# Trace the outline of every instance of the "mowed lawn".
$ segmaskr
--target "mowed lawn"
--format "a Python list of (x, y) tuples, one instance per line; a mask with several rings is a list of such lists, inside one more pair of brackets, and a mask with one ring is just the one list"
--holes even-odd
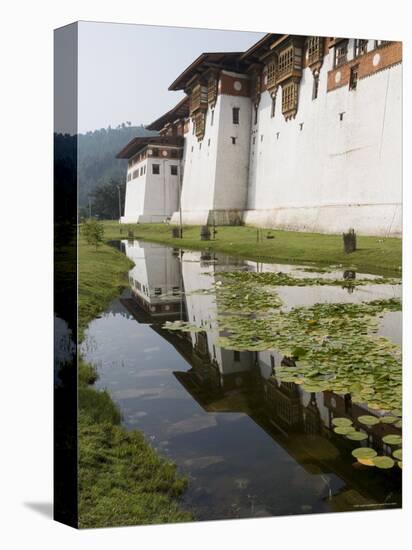
[(389, 238), (357, 236), (357, 250), (349, 255), (343, 252), (343, 240), (341, 235), (333, 235), (263, 229), (259, 230), (253, 227), (239, 226), (234, 227), (218, 226), (215, 239), (208, 241), (200, 240), (200, 226), (184, 226), (182, 239), (172, 237), (172, 226), (165, 224), (136, 224), (122, 225), (117, 222), (105, 221), (105, 240), (126, 239), (129, 234), (135, 238), (161, 243), (176, 247), (180, 246), (192, 249), (210, 249), (258, 261), (286, 263), (295, 263), (333, 265), (339, 264), (356, 267), (359, 271), (382, 272), (393, 275), (400, 275), (402, 259), (402, 240), (398, 238)]

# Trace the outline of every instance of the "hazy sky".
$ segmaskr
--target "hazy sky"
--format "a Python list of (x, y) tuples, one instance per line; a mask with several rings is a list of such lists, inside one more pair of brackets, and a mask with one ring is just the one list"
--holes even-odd
[(79, 57), (78, 80), (79, 92), (79, 132), (83, 132), (109, 126), (115, 127), (122, 122), (131, 121), (134, 125), (150, 123), (175, 105), (183, 95), (182, 92), (171, 92), (166, 89), (180, 73), (197, 57), (204, 51), (243, 51), (260, 39), (264, 34), (259, 33), (163, 27), (123, 24), (80, 22), (78, 31)]

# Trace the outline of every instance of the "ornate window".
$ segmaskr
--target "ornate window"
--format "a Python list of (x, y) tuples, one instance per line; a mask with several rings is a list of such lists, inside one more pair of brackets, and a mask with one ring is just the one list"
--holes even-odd
[(207, 107), (207, 96), (208, 92), (206, 87), (199, 84), (194, 87), (191, 95), (191, 99), (190, 110), (191, 114), (196, 111), (203, 107)]
[(202, 111), (198, 111), (194, 116), (195, 134), (199, 141), (203, 138), (205, 131), (205, 113)]
[(310, 36), (308, 39), (308, 64), (310, 65), (319, 61), (320, 61), (322, 52), (322, 41), (321, 37), (314, 36)]
[(276, 61), (274, 58), (268, 63), (267, 68), (267, 88), (273, 88), (276, 84)]
[(378, 48), (386, 45), (390, 43), (390, 41), (380, 40), (375, 40), (375, 48)]
[(366, 53), (367, 53), (367, 49), (368, 41), (367, 39), (355, 39), (354, 44), (354, 57), (357, 57)]
[(279, 55), (278, 62), (278, 68), (277, 75), (279, 79), (289, 74), (293, 70), (294, 58), (294, 50), (293, 45), (282, 51)]
[(282, 112), (287, 120), (295, 116), (297, 111), (298, 97), (298, 85), (296, 81), (292, 81), (282, 86)]
[(348, 45), (348, 41), (346, 40), (338, 43), (335, 47), (335, 51), (334, 66), (338, 67), (342, 65), (347, 62)]
[(217, 92), (217, 80), (215, 76), (211, 76), (208, 81), (207, 96), (207, 100), (209, 104), (213, 104), (216, 102)]

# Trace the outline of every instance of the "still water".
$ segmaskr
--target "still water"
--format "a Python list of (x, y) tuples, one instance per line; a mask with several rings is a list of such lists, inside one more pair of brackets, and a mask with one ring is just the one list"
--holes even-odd
[[(309, 273), (297, 266), (256, 263), (212, 253), (182, 251), (146, 242), (124, 241), (118, 245), (136, 265), (129, 273), (130, 288), (112, 302), (103, 315), (90, 323), (83, 346), (84, 359), (98, 366), (99, 379), (96, 386), (107, 389), (120, 408), (126, 428), (141, 430), (147, 439), (162, 455), (175, 462), (189, 481), (182, 505), (193, 510), (197, 518), (202, 520), (373, 509), (387, 509), (401, 507), (401, 470), (397, 467), (387, 470), (363, 467), (352, 457), (351, 450), (358, 446), (333, 432), (332, 418), (337, 417), (355, 418), (363, 414), (371, 414), (365, 404), (352, 402), (351, 397), (330, 392), (306, 393), (298, 384), (279, 382), (275, 369), (288, 360), (275, 351), (241, 352), (221, 348), (218, 344), (219, 328), (216, 318), (222, 313), (213, 291), (216, 276), (225, 271), (263, 271), (282, 272), (297, 277), (343, 278), (343, 270), (338, 268), (327, 273)], [(370, 284), (349, 289), (338, 286), (280, 287), (276, 289), (282, 300), (284, 310), (321, 303), (348, 303), (400, 297), (401, 285), (374, 284), (375, 275), (356, 275), (360, 278), (370, 278)], [(401, 344), (401, 313), (385, 313), (380, 321), (379, 334)], [(390, 452), (382, 441), (388, 427), (380, 424), (368, 430), (367, 445), (384, 454)], [(201, 326), (201, 332), (172, 332), (162, 328), (165, 322), (179, 319)]]

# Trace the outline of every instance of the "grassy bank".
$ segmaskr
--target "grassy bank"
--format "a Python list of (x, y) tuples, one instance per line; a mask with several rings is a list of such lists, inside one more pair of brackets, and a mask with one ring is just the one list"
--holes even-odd
[(117, 296), (128, 284), (127, 273), (134, 264), (123, 254), (113, 247), (106, 245), (99, 246), (97, 250), (92, 246), (87, 245), (81, 236), (79, 242), (79, 256), (78, 319), (79, 339), (83, 340), (83, 333), (88, 323), (103, 311), (111, 300)]
[(172, 238), (170, 225), (163, 224), (138, 224), (122, 226), (116, 222), (104, 222), (106, 239), (114, 239), (127, 238), (128, 230), (133, 230), (134, 237), (173, 246), (181, 246), (192, 249), (209, 249), (258, 261), (286, 263), (315, 263), (323, 265), (339, 264), (356, 267), (360, 271), (375, 272), (379, 273), (384, 272), (391, 275), (399, 275), (401, 263), (402, 241), (396, 238), (358, 237), (358, 250), (350, 254), (343, 253), (342, 236), (309, 233), (269, 230), (261, 230), (261, 240), (257, 241), (257, 229), (250, 227), (218, 227), (215, 241), (200, 241), (200, 226), (184, 226), (183, 239)]
[[(127, 431), (121, 425), (121, 415), (119, 409), (106, 391), (98, 391), (92, 386), (97, 378), (95, 368), (80, 361), (78, 377), (79, 414), (78, 427), (79, 465), (79, 526), (83, 528), (178, 522), (193, 520), (192, 514), (182, 509), (177, 500), (185, 489), (186, 481), (177, 474), (175, 465), (160, 457), (138, 431)], [(127, 284), (127, 272), (134, 264), (114, 248), (104, 244), (97, 249), (86, 244), (80, 236), (79, 249), (79, 339), (82, 340), (88, 323), (106, 308), (111, 299), (115, 298)]]
[(82, 362), (79, 369), (79, 526), (83, 528), (165, 523), (187, 521), (193, 519), (191, 514), (180, 508), (177, 499), (186, 488), (186, 481), (177, 475), (175, 465), (159, 457), (139, 431), (127, 431), (120, 426), (121, 414), (107, 392), (99, 392), (89, 385), (96, 380), (94, 368)]

